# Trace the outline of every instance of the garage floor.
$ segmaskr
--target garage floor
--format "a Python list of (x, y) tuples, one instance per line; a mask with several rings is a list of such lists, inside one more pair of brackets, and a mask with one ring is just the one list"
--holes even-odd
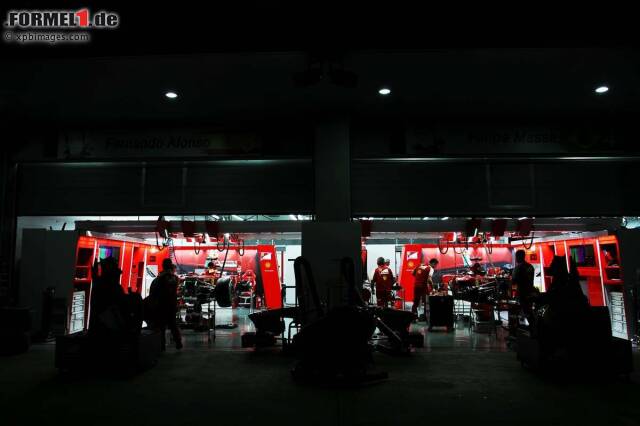
[[(431, 332), (427, 332), (427, 324), (423, 322), (413, 323), (412, 330), (425, 334), (425, 348), (420, 351), (438, 348), (459, 348), (477, 350), (508, 351), (504, 338), (507, 332), (498, 326), (498, 337), (494, 334), (488, 334), (482, 328), (480, 333), (468, 331), (468, 322), (460, 321), (456, 323), (456, 329), (448, 333), (444, 328), (436, 328)], [(211, 345), (209, 345), (207, 333), (197, 333), (187, 329), (183, 334), (185, 346), (194, 349), (241, 349), (241, 334), (247, 331), (256, 331), (252, 323), (247, 316), (250, 311), (246, 308), (229, 309), (217, 308), (216, 321), (217, 325), (236, 324), (237, 327), (230, 329), (217, 329), (215, 333), (218, 339), (213, 340), (213, 331)]]
[[(28, 354), (0, 359), (0, 410), (4, 425), (47, 424), (84, 425), (240, 425), (244, 424), (315, 425), (389, 425), (394, 424), (469, 425), (482, 424), (505, 425), (640, 425), (640, 375), (633, 374), (630, 380), (592, 381), (587, 371), (583, 380), (564, 380), (539, 377), (521, 368), (513, 352), (506, 350), (503, 340), (475, 333), (470, 336), (465, 327), (452, 333), (427, 333), (427, 347), (403, 359), (375, 353), (376, 366), (391, 376), (386, 382), (359, 388), (334, 389), (297, 385), (291, 379), (289, 371), (294, 363), (293, 359), (270, 351), (256, 352), (239, 348), (239, 330), (220, 330), (216, 343), (209, 347), (202, 334), (186, 333), (186, 347), (179, 352), (171, 348), (164, 354), (155, 368), (129, 379), (108, 377), (76, 378), (59, 376), (53, 366), (54, 345), (35, 345)], [(593, 371), (605, 369), (606, 365), (596, 365)]]

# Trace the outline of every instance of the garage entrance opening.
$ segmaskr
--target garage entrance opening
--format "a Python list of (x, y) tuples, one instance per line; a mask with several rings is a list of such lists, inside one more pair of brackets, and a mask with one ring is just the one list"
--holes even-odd
[[(179, 278), (177, 322), (182, 329), (186, 345), (199, 348), (238, 349), (242, 348), (242, 335), (256, 330), (248, 315), (254, 312), (297, 306), (293, 260), (302, 254), (301, 223), (312, 218), (293, 214), (273, 221), (240, 219), (227, 221), (151, 220), (73, 220), (68, 217), (69, 229), (34, 229), (35, 218), (21, 218), (22, 234), (19, 243), (21, 258), (21, 303), (34, 307), (35, 323), (47, 336), (86, 332), (91, 323), (91, 303), (93, 275), (103, 259), (113, 258), (121, 271), (120, 285), (124, 294), (136, 294), (145, 300), (165, 258), (172, 260)], [(526, 262), (533, 266), (535, 291), (543, 295), (552, 287), (551, 267), (555, 259), (562, 259), (569, 271), (575, 262), (582, 292), (590, 305), (608, 308), (613, 336), (625, 339), (632, 337), (629, 320), (630, 301), (625, 297), (623, 266), (624, 255), (617, 231), (623, 221), (618, 218), (477, 219), (437, 217), (426, 220), (388, 220), (366, 218), (362, 220), (362, 295), (369, 304), (416, 313), (416, 321), (409, 327), (423, 335), (426, 348), (449, 347), (471, 347), (477, 349), (508, 350), (510, 336), (521, 312), (518, 290), (512, 281), (516, 252), (523, 250)], [(430, 274), (424, 297), (417, 297), (416, 275), (421, 268)], [(297, 333), (288, 319), (279, 340), (285, 341)], [(380, 281), (380, 267), (385, 265), (390, 272), (390, 281), (383, 286)]]

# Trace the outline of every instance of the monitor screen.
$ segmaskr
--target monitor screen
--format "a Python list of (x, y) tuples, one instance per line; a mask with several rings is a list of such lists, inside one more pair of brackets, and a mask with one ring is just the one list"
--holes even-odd
[(120, 247), (110, 246), (100, 246), (99, 249), (99, 258), (101, 259), (105, 259), (109, 257), (113, 257), (117, 262), (119, 259), (120, 251)]
[(571, 256), (575, 261), (578, 267), (590, 267), (596, 265), (595, 260), (595, 254), (594, 247), (591, 243), (587, 245), (573, 246), (570, 249)]

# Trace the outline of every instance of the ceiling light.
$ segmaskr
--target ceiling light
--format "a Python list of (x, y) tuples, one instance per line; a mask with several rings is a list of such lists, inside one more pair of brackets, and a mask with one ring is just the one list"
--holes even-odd
[(293, 220), (297, 220), (299, 219), (295, 216), (297, 215), (290, 214), (289, 217)]
[(245, 220), (241, 217), (237, 215), (233, 215), (231, 216), (237, 220), (242, 221), (243, 221)]
[(385, 96), (390, 94), (391, 92), (392, 91), (388, 88), (384, 87), (380, 89), (379, 89), (378, 93), (381, 95)]
[(218, 220), (221, 218), (217, 215), (211, 215), (211, 216), (214, 220)]
[(609, 91), (609, 87), (604, 85), (596, 88), (595, 91), (598, 94), (603, 94)]
[(447, 220), (450, 218), (448, 217), (442, 217), (441, 220)]
[(178, 97), (177, 93), (170, 91), (165, 93), (165, 97), (166, 97), (170, 99), (174, 99)]

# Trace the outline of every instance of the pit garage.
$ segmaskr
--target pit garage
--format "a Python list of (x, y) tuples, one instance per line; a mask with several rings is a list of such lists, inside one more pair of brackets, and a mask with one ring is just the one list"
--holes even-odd
[[(305, 225), (312, 217), (294, 214), (279, 217), (231, 215), (150, 217), (21, 217), (18, 222), (22, 237), (19, 242), (22, 302), (32, 307), (37, 337), (50, 341), (56, 337), (90, 332), (93, 280), (106, 258), (114, 259), (120, 271), (119, 284), (124, 294), (146, 299), (165, 259), (171, 259), (178, 276), (176, 324), (183, 330), (184, 345), (197, 348), (247, 350), (256, 346), (284, 348), (294, 339), (300, 327), (296, 318), (281, 316), (282, 326), (265, 338), (256, 340), (256, 324), (249, 315), (299, 307), (301, 301), (293, 261), (305, 253)], [(361, 218), (354, 220), (360, 228), (357, 289), (366, 306), (415, 314), (406, 325), (411, 336), (406, 347), (411, 351), (457, 346), (509, 350), (516, 340), (519, 320), (525, 325), (517, 286), (512, 280), (517, 251), (524, 251), (525, 261), (532, 266), (534, 291), (543, 296), (553, 287), (552, 265), (560, 259), (567, 271), (576, 271), (581, 294), (591, 307), (604, 308), (612, 336), (628, 341), (634, 336), (632, 303), (625, 289), (625, 242), (633, 223), (624, 218), (470, 218), (434, 217), (426, 218)], [(339, 257), (335, 256), (332, 278), (320, 295), (325, 306), (344, 304), (344, 282), (339, 280)], [(430, 263), (437, 260), (424, 304), (414, 310), (417, 269)], [(374, 280), (381, 258), (390, 270), (388, 296)], [(389, 339), (380, 327), (376, 327), (372, 342), (385, 348)]]

